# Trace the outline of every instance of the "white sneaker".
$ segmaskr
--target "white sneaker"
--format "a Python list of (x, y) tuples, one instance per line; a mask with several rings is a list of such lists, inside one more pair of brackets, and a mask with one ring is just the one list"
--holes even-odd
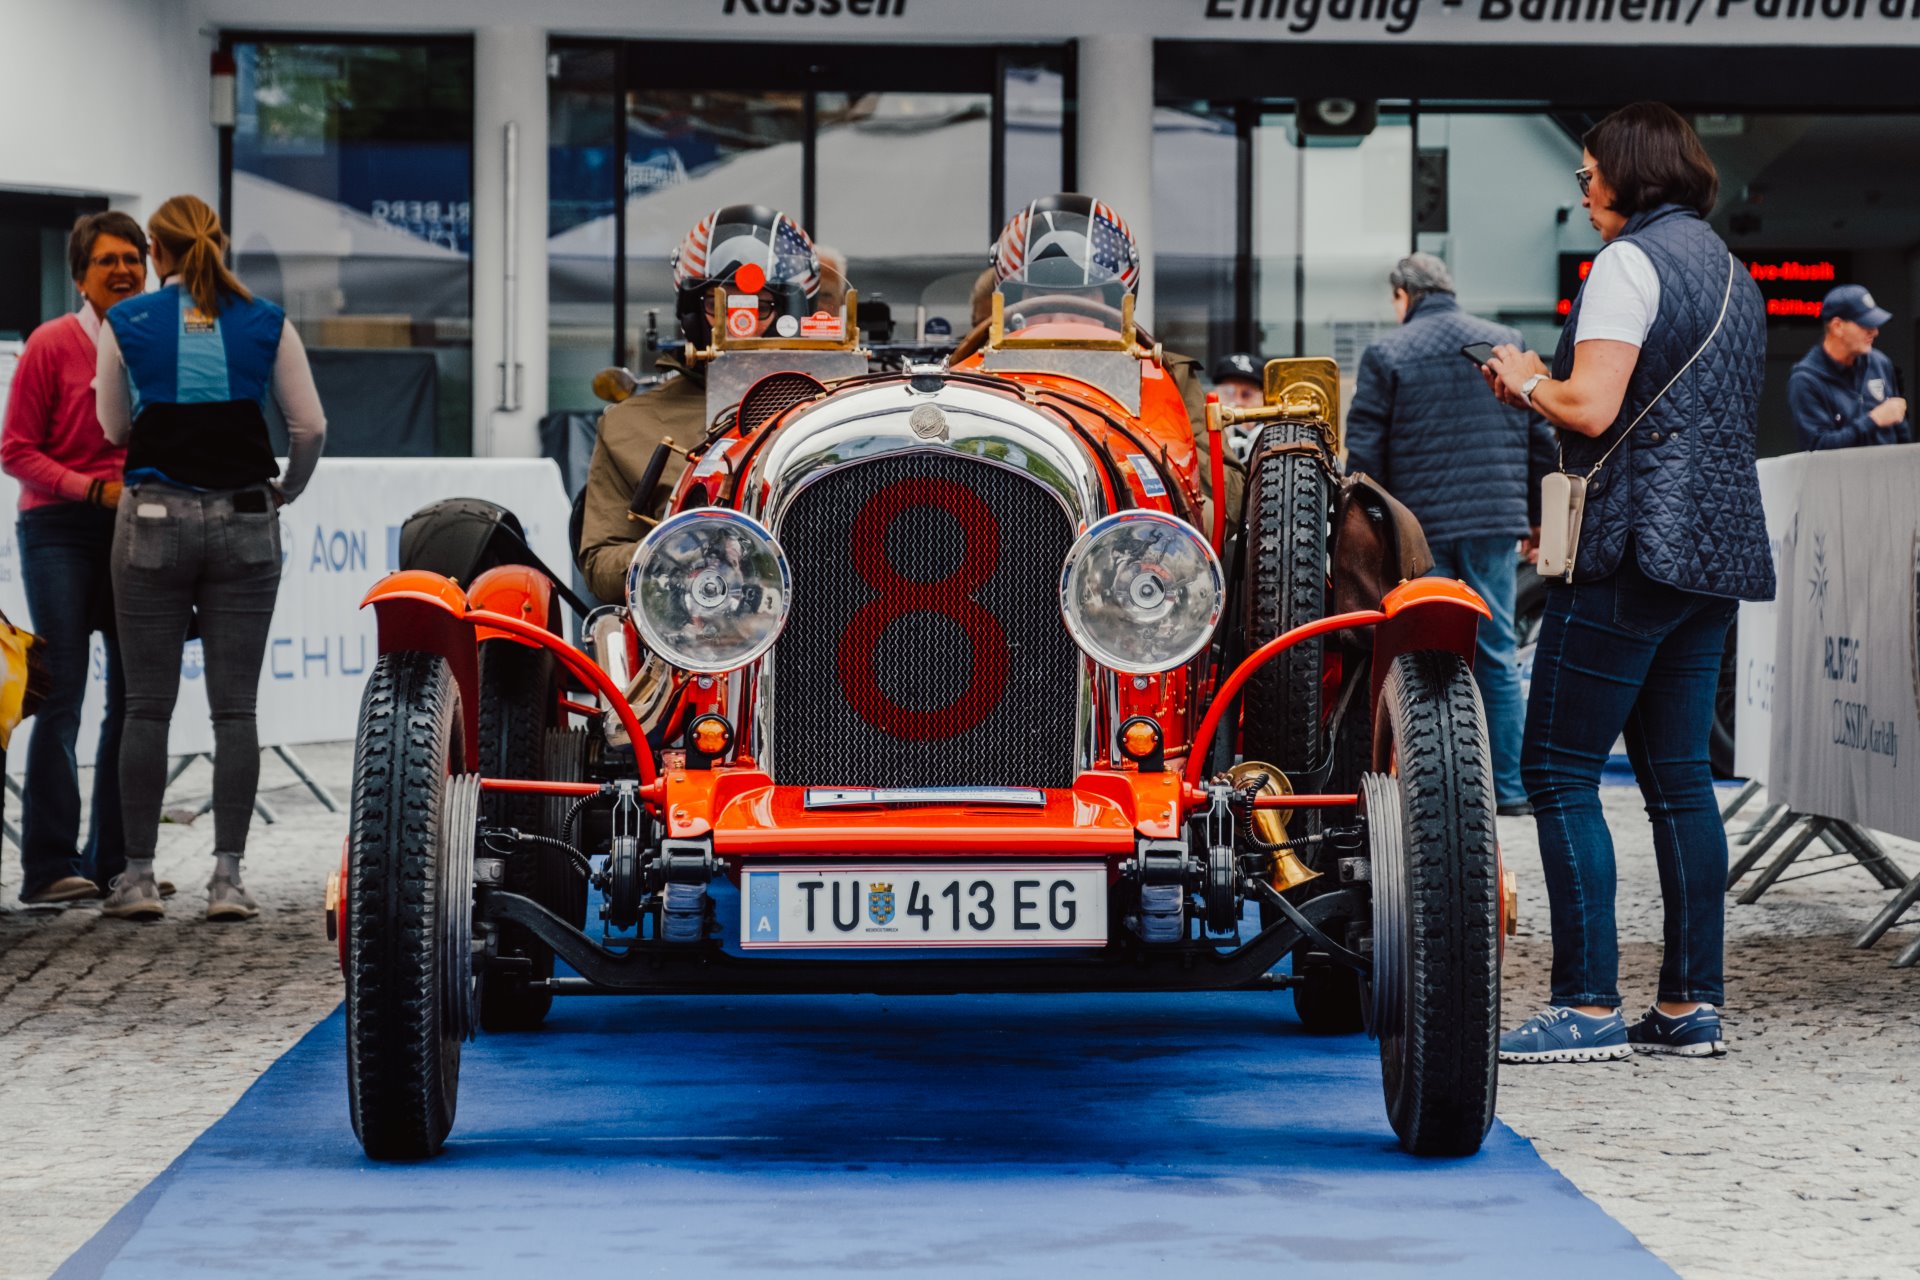
[(236, 921), (253, 919), (258, 913), (258, 904), (243, 886), (230, 879), (215, 875), (208, 883), (208, 903), (206, 917), (209, 921)]
[(159, 885), (152, 876), (134, 877), (124, 873), (113, 878), (109, 895), (102, 901), (101, 914), (110, 917), (133, 920), (157, 920), (164, 917), (165, 908)]

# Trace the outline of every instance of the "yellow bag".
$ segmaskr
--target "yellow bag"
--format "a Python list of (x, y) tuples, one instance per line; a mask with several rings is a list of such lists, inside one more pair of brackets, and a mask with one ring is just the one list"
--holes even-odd
[(0, 751), (10, 744), (12, 732), (23, 719), (34, 714), (49, 691), (51, 675), (46, 663), (44, 643), (35, 635), (14, 625), (0, 612)]

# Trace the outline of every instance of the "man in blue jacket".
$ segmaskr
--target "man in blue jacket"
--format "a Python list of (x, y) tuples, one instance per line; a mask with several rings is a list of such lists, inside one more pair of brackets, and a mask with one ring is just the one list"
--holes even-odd
[(1900, 394), (1892, 361), (1872, 347), (1880, 329), (1893, 316), (1877, 305), (1864, 285), (1836, 286), (1824, 299), (1820, 315), (1825, 328), (1823, 339), (1793, 368), (1788, 385), (1789, 403), (1802, 449), (1809, 451), (1912, 442), (1913, 436), (1906, 401)]
[(1525, 711), (1515, 654), (1516, 550), (1537, 525), (1537, 477), (1552, 463), (1552, 430), (1539, 418), (1488, 399), (1479, 369), (1461, 354), (1463, 345), (1524, 343), (1519, 332), (1467, 314), (1459, 307), (1449, 269), (1437, 257), (1418, 252), (1402, 260), (1388, 276), (1401, 328), (1370, 345), (1363, 354), (1346, 426), (1347, 470), (1371, 475), (1417, 515), (1429, 542), (1437, 574), (1463, 580), (1484, 598), (1493, 617), (1480, 626), (1475, 671), (1487, 714), (1498, 810), (1503, 816), (1531, 813), (1518, 765)]

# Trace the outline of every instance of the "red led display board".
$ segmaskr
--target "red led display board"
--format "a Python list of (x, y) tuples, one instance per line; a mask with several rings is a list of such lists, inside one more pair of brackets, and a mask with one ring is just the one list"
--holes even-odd
[[(1850, 253), (1820, 250), (1765, 250), (1739, 254), (1762, 294), (1770, 321), (1817, 323), (1822, 298), (1836, 285), (1852, 282)], [(1591, 254), (1563, 253), (1559, 255), (1559, 289), (1556, 313), (1564, 319), (1571, 307), (1571, 301), (1592, 266), (1593, 258)]]

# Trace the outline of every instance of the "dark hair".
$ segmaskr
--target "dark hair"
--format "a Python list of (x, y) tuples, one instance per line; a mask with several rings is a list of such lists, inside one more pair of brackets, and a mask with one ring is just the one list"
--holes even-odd
[(143, 257), (148, 253), (147, 237), (136, 220), (124, 213), (115, 210), (84, 215), (77, 219), (69, 236), (68, 253), (72, 279), (77, 282), (84, 279), (90, 265), (96, 241), (103, 234), (122, 239), (134, 245)]
[(1661, 103), (1639, 102), (1610, 113), (1586, 133), (1582, 141), (1614, 195), (1613, 211), (1629, 216), (1671, 203), (1691, 208), (1706, 218), (1716, 203), (1719, 183), (1716, 169), (1690, 124), (1671, 108)]

